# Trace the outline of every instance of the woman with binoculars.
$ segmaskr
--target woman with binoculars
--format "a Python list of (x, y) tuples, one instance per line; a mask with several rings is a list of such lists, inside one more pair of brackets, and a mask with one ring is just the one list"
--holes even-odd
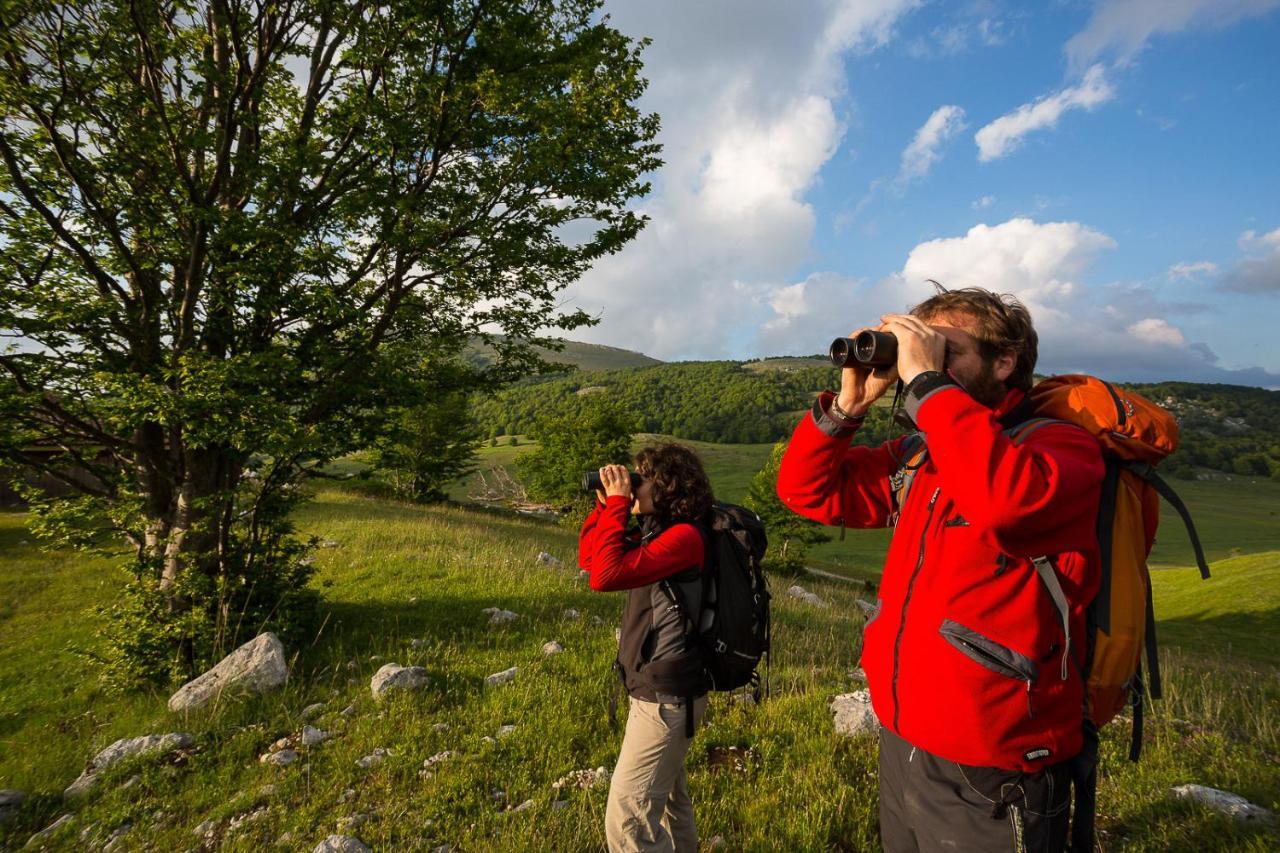
[[(596, 505), (584, 523), (579, 539), (579, 565), (589, 573), (590, 586), (597, 591), (627, 591), (618, 656), (614, 665), (631, 700), (621, 752), (612, 777), (606, 812), (606, 835), (610, 851), (696, 851), (697, 836), (684, 762), (692, 734), (707, 705), (701, 653), (686, 646), (687, 628), (681, 609), (671, 606), (676, 595), (687, 613), (700, 613), (704, 549), (702, 533), (695, 524), (713, 507), (711, 486), (698, 456), (682, 445), (666, 444), (642, 450), (635, 458), (635, 474), (618, 464), (600, 468)], [(631, 515), (638, 516), (638, 525), (630, 525)]]

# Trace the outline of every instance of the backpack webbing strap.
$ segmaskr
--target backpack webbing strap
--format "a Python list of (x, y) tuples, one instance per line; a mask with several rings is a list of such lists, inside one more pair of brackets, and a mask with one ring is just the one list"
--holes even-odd
[(1072, 810), (1069, 849), (1072, 853), (1094, 853), (1098, 751), (1098, 729), (1087, 719), (1083, 727), (1083, 742), (1081, 751), (1071, 760), (1072, 782), (1074, 790), (1074, 805)]
[(1039, 577), (1046, 589), (1060, 618), (1064, 636), (1063, 652), (1061, 666), (1061, 679), (1065, 681), (1068, 676), (1068, 669), (1071, 641), (1069, 604), (1051, 559), (1047, 556), (1032, 557), (1032, 563)]
[(1162, 685), (1159, 667), (1155, 624), (1152, 585), (1148, 582), (1146, 590), (1146, 608), (1145, 645), (1149, 677), (1149, 688), (1152, 698), (1162, 698)]
[(1138, 670), (1134, 677), (1132, 706), (1133, 710), (1133, 723), (1129, 757), (1130, 761), (1136, 763), (1139, 759), (1143, 739), (1145, 700), (1145, 691), (1142, 676), (1141, 664), (1139, 664)]
[(1125, 468), (1132, 471), (1152, 486), (1178, 513), (1182, 519), (1191, 540), (1202, 579), (1208, 579), (1210, 574), (1201, 543), (1189, 511), (1180, 497), (1154, 469), (1149, 463), (1131, 462), (1125, 464)]

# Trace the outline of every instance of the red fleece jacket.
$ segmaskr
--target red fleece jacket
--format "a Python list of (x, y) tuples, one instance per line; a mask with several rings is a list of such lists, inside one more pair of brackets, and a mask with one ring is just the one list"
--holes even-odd
[(626, 535), (630, 516), (631, 500), (623, 496), (609, 496), (602, 507), (598, 501), (582, 526), (579, 541), (579, 566), (590, 573), (589, 582), (592, 589), (599, 591), (627, 590), (658, 582), (695, 566), (701, 567), (703, 563), (703, 540), (696, 527), (686, 523), (674, 524), (645, 543), (628, 542)]
[[(879, 721), (918, 748), (962, 764), (1034, 771), (1074, 756), (1080, 750), (1083, 705), (1084, 611), (1098, 589), (1098, 559), (1095, 527), (1103, 470), (1100, 448), (1092, 437), (1072, 425), (1054, 423), (1035, 430), (1015, 446), (998, 420), (1022, 401), (1023, 392), (1013, 390), (995, 410), (981, 405), (955, 384), (946, 384), (907, 404), (926, 440), (929, 455), (916, 473), (898, 518), (882, 575), (876, 611), (864, 628), (862, 661)], [(903, 462), (903, 437), (877, 447), (849, 446), (855, 428), (841, 423), (828, 414), (833, 394), (825, 393), (796, 428), (780, 468), (777, 492), (788, 508), (819, 522), (857, 528), (887, 527), (894, 522), (891, 479)], [(1071, 666), (1062, 677), (1064, 639), (1061, 622), (1029, 558), (1050, 555), (1071, 606)]]

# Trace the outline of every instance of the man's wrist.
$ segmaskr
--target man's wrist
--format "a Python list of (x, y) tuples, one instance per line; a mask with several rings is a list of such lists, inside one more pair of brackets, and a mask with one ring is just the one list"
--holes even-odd
[(850, 403), (843, 406), (838, 396), (831, 401), (830, 414), (837, 419), (852, 425), (861, 423), (865, 418), (869, 406)]
[(950, 387), (959, 387), (949, 374), (941, 370), (929, 370), (918, 373), (904, 389), (903, 398), (903, 410), (913, 423), (918, 423), (918, 412), (923, 402), (935, 393)]

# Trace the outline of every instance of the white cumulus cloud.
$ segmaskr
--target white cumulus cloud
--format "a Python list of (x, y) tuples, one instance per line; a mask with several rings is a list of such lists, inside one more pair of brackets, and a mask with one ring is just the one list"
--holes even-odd
[(900, 168), (896, 181), (900, 186), (926, 176), (941, 156), (940, 150), (945, 143), (965, 129), (964, 110), (957, 105), (944, 105), (935, 110), (915, 134), (912, 141), (902, 153)]
[(1167, 274), (1170, 279), (1189, 279), (1216, 273), (1218, 268), (1215, 263), (1206, 261), (1198, 262), (1184, 262), (1175, 264), (1169, 268)]
[(653, 39), (643, 55), (649, 86), (640, 106), (661, 115), (664, 166), (653, 178), (654, 192), (642, 205), (652, 221), (634, 242), (599, 263), (566, 292), (573, 304), (601, 317), (600, 325), (574, 333), (576, 338), (635, 349), (660, 358), (723, 357), (743, 350), (769, 308), (772, 292), (808, 257), (817, 214), (805, 197), (844, 136), (841, 100), (846, 97), (843, 59), (848, 53), (873, 50), (892, 39), (895, 24), (919, 0), (868, 0), (856, 3), (803, 0), (783, 5), (762, 0), (611, 2), (605, 8), (614, 26), (631, 36)]
[(1222, 278), (1220, 286), (1224, 289), (1238, 293), (1280, 295), (1280, 227), (1270, 232), (1259, 234), (1252, 230), (1245, 231), (1238, 240), (1238, 244), (1245, 254)]
[(1083, 68), (1105, 54), (1123, 62), (1138, 54), (1153, 35), (1175, 33), (1194, 27), (1223, 27), (1245, 18), (1262, 15), (1280, 6), (1280, 0), (1098, 0), (1086, 28), (1066, 42), (1065, 51), (1074, 68)]
[(1079, 83), (1026, 104), (982, 127), (975, 135), (975, 141), (979, 149), (979, 159), (984, 162), (1000, 158), (1017, 148), (1026, 135), (1038, 130), (1055, 127), (1064, 113), (1077, 109), (1092, 110), (1113, 98), (1116, 93), (1106, 78), (1103, 66), (1099, 64), (1089, 68)]
[(1136, 338), (1141, 341), (1158, 346), (1184, 346), (1186, 341), (1182, 333), (1167, 321), (1159, 318), (1146, 318), (1127, 327), (1127, 331)]

